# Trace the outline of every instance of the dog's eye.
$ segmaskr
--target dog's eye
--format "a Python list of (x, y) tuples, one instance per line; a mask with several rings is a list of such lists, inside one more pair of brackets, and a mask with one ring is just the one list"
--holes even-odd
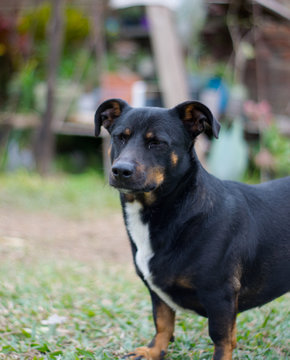
[(122, 133), (118, 136), (119, 141), (123, 144), (127, 143), (128, 139), (129, 139), (129, 135)]
[(157, 139), (153, 139), (149, 141), (148, 144), (148, 148), (150, 149), (158, 147), (164, 144), (165, 143)]

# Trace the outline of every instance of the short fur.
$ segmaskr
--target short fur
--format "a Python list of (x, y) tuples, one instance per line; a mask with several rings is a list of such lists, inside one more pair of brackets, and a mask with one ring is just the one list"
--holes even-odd
[(111, 99), (100, 105), (95, 116), (96, 135), (99, 135), (101, 125), (105, 126), (112, 136), (111, 153), (112, 168), (109, 183), (120, 191), (124, 218), (131, 244), (133, 257), (137, 272), (148, 288), (151, 296), (156, 333), (149, 346), (138, 348), (126, 356), (132, 359), (143, 359), (160, 360), (166, 354), (168, 343), (173, 339), (175, 312), (179, 308), (193, 311), (208, 318), (210, 335), (215, 345), (213, 360), (230, 360), (236, 343), (236, 330), (235, 323), (237, 313), (267, 303), (290, 290), (290, 177), (277, 180), (258, 185), (248, 185), (231, 181), (222, 181), (206, 172), (198, 160), (193, 145), (195, 137), (203, 131), (211, 131), (217, 138), (220, 126), (207, 107), (196, 101), (185, 102), (172, 109), (152, 108), (132, 108), (123, 100)]

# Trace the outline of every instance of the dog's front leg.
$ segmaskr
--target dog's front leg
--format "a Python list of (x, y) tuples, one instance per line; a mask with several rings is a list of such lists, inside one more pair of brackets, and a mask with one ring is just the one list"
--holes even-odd
[(216, 299), (216, 302), (211, 304), (210, 308), (208, 309), (209, 329), (209, 334), (214, 343), (214, 351), (213, 360), (231, 360), (233, 351), (236, 346), (236, 314), (235, 301), (230, 301), (220, 300)]
[(151, 295), (153, 312), (154, 321), (156, 330), (156, 334), (149, 345), (145, 347), (138, 348), (131, 353), (125, 357), (135, 360), (143, 359), (152, 360), (162, 360), (166, 354), (169, 342), (173, 340), (174, 327), (175, 319), (175, 312), (166, 304), (154, 293), (150, 291)]

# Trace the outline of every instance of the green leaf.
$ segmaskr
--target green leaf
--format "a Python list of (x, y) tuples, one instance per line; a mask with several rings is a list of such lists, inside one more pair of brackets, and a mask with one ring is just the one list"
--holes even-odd
[(78, 348), (76, 348), (78, 356), (79, 355), (88, 356), (90, 358), (94, 358), (94, 355), (92, 351), (82, 349)]
[(6, 345), (2, 347), (1, 351), (4, 353), (14, 352), (16, 351), (15, 348), (10, 345)]
[(21, 329), (21, 333), (27, 338), (31, 338), (31, 333), (28, 331), (24, 329)]
[(47, 344), (48, 343), (44, 343), (42, 344), (32, 344), (31, 346), (36, 349), (40, 352), (42, 353), (46, 353), (50, 352), (50, 350)]

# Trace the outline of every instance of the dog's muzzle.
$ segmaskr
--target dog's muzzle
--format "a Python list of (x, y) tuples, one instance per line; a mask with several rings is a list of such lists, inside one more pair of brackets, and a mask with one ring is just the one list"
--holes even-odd
[(141, 171), (139, 167), (133, 162), (128, 161), (124, 160), (118, 160), (112, 165), (110, 177), (110, 185), (118, 189), (119, 191), (127, 193), (133, 193), (148, 192), (154, 190), (155, 186), (154, 184), (146, 184), (146, 176), (145, 172)]

